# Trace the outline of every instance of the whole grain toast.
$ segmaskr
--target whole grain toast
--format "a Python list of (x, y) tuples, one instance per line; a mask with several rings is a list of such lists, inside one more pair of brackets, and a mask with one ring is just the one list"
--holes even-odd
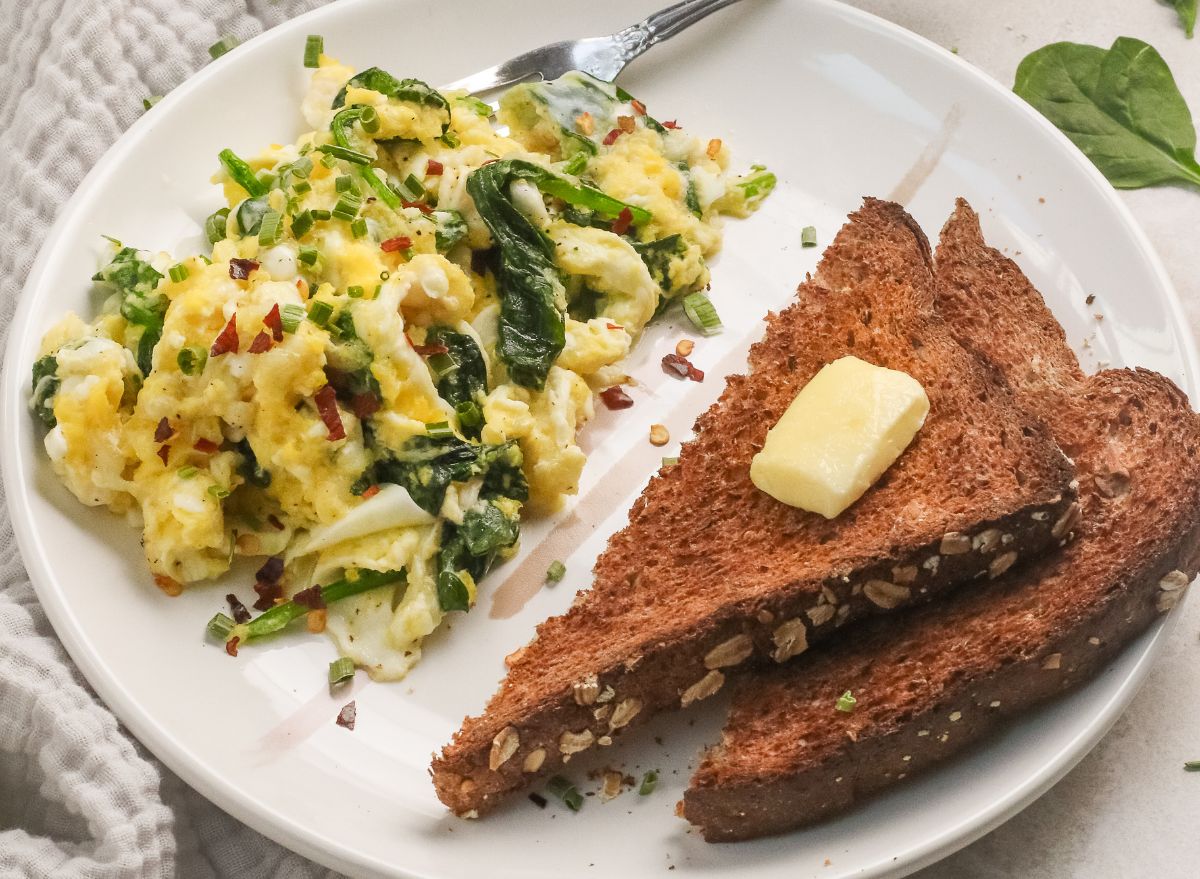
[[(684, 815), (711, 841), (739, 840), (791, 829), (846, 809), (856, 801), (944, 759), (988, 733), (1008, 717), (1088, 679), (1125, 644), (1176, 603), (1200, 565), (1200, 422), (1182, 392), (1163, 376), (1144, 370), (1107, 370), (1085, 377), (1044, 301), (1014, 263), (984, 243), (976, 214), (961, 199), (942, 233), (937, 255), (938, 307), (961, 342), (991, 362), (1025, 409), (1042, 417), (1077, 467), (1082, 515), (1076, 541), (1020, 571), (879, 625), (864, 623), (852, 642), (740, 681), (720, 744), (705, 754), (682, 804)], [(835, 710), (837, 699), (850, 689), (858, 701), (851, 714)]]
[[(470, 718), (431, 766), (438, 795), (457, 814), (482, 814), (505, 794), (559, 769), (578, 751), (610, 744), (613, 736), (662, 710), (685, 707), (718, 691), (733, 666), (790, 658), (855, 618), (922, 601), (960, 581), (999, 574), (1021, 557), (1036, 555), (1057, 540), (1074, 508), (1073, 471), (1042, 424), (1021, 411), (979, 361), (957, 345), (935, 311), (931, 252), (924, 234), (897, 205), (868, 199), (837, 236), (813, 277), (800, 287), (796, 303), (769, 319), (764, 339), (750, 349), (750, 374), (731, 376), (719, 401), (696, 422), (697, 438), (683, 447), (677, 465), (660, 470), (631, 509), (628, 526), (614, 536), (595, 566), (594, 586), (565, 614), (542, 623), (533, 641), (511, 658), (508, 676), (482, 716)], [(768, 430), (819, 368), (847, 354), (907, 372), (923, 384), (932, 405), (927, 421), (908, 450), (864, 497), (833, 521), (783, 504), (754, 487), (747, 471)]]

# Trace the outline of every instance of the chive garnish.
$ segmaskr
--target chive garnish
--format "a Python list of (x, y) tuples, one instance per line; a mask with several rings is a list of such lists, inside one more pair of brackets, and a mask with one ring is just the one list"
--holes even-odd
[(348, 191), (342, 194), (332, 211), (332, 217), (350, 222), (355, 218), (361, 204), (361, 197), (356, 193)]
[(177, 472), (178, 477), (185, 480), (193, 478), (198, 472), (198, 468), (190, 464), (179, 469)]
[(230, 35), (225, 35), (207, 49), (212, 59), (217, 59), (230, 51), (239, 45), (239, 41), (234, 37)]
[(817, 234), (814, 226), (805, 226), (801, 232), (801, 241), (802, 247), (815, 247), (817, 244)]
[(268, 246), (278, 243), (283, 235), (283, 219), (280, 213), (269, 208), (263, 215), (258, 236), (259, 245)]
[(205, 234), (210, 245), (214, 245), (227, 237), (227, 222), (230, 211), (229, 207), (223, 207), (208, 216), (205, 221)]
[(298, 260), (303, 264), (310, 267), (315, 265), (320, 256), (319, 252), (316, 248), (309, 246), (300, 246), (298, 253)]
[(658, 780), (658, 773), (654, 770), (648, 770), (643, 777), (639, 789), (639, 795), (646, 796), (650, 794), (655, 790)]
[(230, 494), (230, 490), (219, 484), (215, 483), (209, 486), (208, 491), (210, 495), (219, 500), (227, 498)]
[(312, 187), (310, 183), (306, 180), (302, 179), (292, 184), (292, 189), (295, 194), (300, 195), (306, 194), (311, 191)]
[(227, 640), (235, 625), (235, 621), (226, 614), (219, 612), (207, 623), (207, 632), (215, 639), (222, 642)]
[(566, 566), (559, 560), (554, 560), (548, 567), (546, 574), (546, 581), (556, 583), (562, 580), (566, 572)]
[(1200, 772), (1200, 760), (1186, 761), (1184, 767), (1185, 771), (1192, 772)]
[(335, 190), (339, 193), (350, 191), (358, 192), (353, 179), (350, 175), (340, 175), (335, 178)]
[(328, 682), (331, 688), (345, 681), (352, 679), (355, 673), (355, 665), (352, 659), (343, 656), (331, 662), (328, 669)]
[(407, 200), (415, 202), (423, 200), (427, 194), (422, 182), (415, 175), (410, 173), (405, 179), (402, 184), (402, 189)]
[(336, 159), (340, 159), (358, 165), (367, 165), (371, 163), (372, 157), (368, 154), (359, 151), (333, 144), (325, 144), (317, 147), (316, 149), (326, 154), (326, 158), (331, 156)]
[(280, 320), (284, 333), (294, 333), (298, 330), (299, 326), (305, 315), (304, 306), (292, 303), (282, 306), (280, 313)]
[(578, 812), (581, 808), (584, 801), (582, 796), (574, 785), (569, 781), (561, 776), (554, 776), (547, 782), (546, 792), (562, 800), (565, 805), (572, 811)]
[(237, 183), (252, 197), (259, 197), (266, 194), (269, 187), (257, 177), (249, 165), (228, 148), (221, 151), (217, 156), (231, 178)]
[(308, 311), (308, 319), (320, 327), (325, 327), (333, 313), (333, 306), (326, 302), (321, 300), (311, 302)]
[(836, 710), (846, 713), (852, 712), (856, 708), (857, 701), (850, 690), (846, 690), (839, 698), (836, 703)]
[(179, 283), (185, 280), (189, 277), (189, 272), (186, 266), (182, 264), (177, 264), (172, 266), (167, 270), (171, 281), (175, 283)]
[(323, 37), (319, 35), (308, 35), (306, 39), (305, 48), (303, 58), (303, 65), (307, 68), (319, 68), (320, 57), (323, 52)]
[(313, 211), (304, 211), (297, 214), (292, 218), (291, 229), (293, 236), (298, 239), (306, 235), (312, 228), (315, 222)]
[(351, 231), (354, 238), (362, 238), (367, 236), (368, 232), (367, 224), (365, 219), (361, 217), (354, 219), (351, 223)]
[(665, 468), (674, 466), (678, 464), (679, 458), (677, 457), (663, 457), (661, 460), (661, 467)]
[(143, 108), (147, 111), (153, 108), (164, 97), (161, 95), (151, 95), (143, 99)]
[(575, 154), (563, 167), (563, 173), (574, 176), (580, 174), (586, 167), (590, 158), (586, 153), (581, 151)]
[(202, 372), (208, 357), (208, 353), (205, 349), (197, 347), (184, 347), (177, 353), (177, 365), (182, 373), (189, 376), (193, 376)]
[(374, 134), (378, 132), (381, 124), (377, 112), (374, 107), (366, 106), (361, 109), (359, 117), (359, 123), (364, 132), (370, 134)]
[(349, 298), (356, 299), (362, 298), (365, 294), (364, 288), (360, 285), (350, 285), (347, 289), (347, 294)]
[(455, 412), (461, 427), (471, 429), (478, 428), (482, 426), (484, 422), (483, 413), (478, 403), (469, 400), (460, 402), (455, 405)]
[(705, 293), (701, 292), (695, 292), (685, 296), (682, 303), (685, 313), (694, 325), (706, 336), (715, 335), (723, 330), (723, 325), (715, 308)]
[(427, 423), (426, 426), (427, 435), (433, 439), (446, 439), (454, 437), (454, 432), (447, 422), (437, 422), (435, 423)]

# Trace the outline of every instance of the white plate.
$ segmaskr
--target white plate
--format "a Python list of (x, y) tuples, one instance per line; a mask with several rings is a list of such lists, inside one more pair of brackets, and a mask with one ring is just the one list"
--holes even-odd
[[(204, 623), (222, 604), (223, 586), (196, 589), (169, 601), (150, 584), (134, 532), (107, 514), (82, 509), (53, 478), (25, 407), (30, 364), (41, 333), (67, 308), (89, 311), (87, 280), (103, 251), (102, 232), (150, 249), (196, 247), (198, 223), (219, 201), (208, 180), (222, 146), (244, 153), (298, 133), (304, 35), (322, 32), (330, 52), (359, 67), (375, 65), (442, 83), (551, 39), (608, 32), (648, 14), (659, 0), (614, 0), (601, 4), (349, 0), (322, 9), (266, 34), (195, 75), (131, 128), (88, 177), (48, 238), (28, 283), (10, 339), (3, 395), (5, 483), (20, 545), (42, 602), (75, 661), (124, 723), (173, 770), (223, 808), (291, 848), (348, 873), (464, 879), (480, 876), (655, 875), (807, 877), (898, 875), (943, 856), (1004, 820), (1051, 785), (1097, 741), (1131, 698), (1165, 637), (1160, 628), (1144, 636), (1093, 683), (1024, 720), (953, 764), (913, 780), (839, 820), (781, 838), (732, 846), (706, 845), (671, 813), (699, 745), (716, 737), (721, 706), (660, 722), (603, 755), (609, 765), (663, 770), (660, 788), (650, 798), (628, 793), (605, 805), (593, 797), (579, 816), (552, 805), (543, 812), (522, 797), (488, 820), (468, 823), (446, 817), (427, 778), (428, 757), (495, 688), (504, 655), (527, 640), (537, 621), (564, 608), (661, 453), (644, 442), (649, 422), (664, 421), (680, 438), (741, 361), (766, 309), (781, 306), (820, 251), (799, 248), (799, 228), (813, 223), (824, 245), (862, 194), (888, 196), (916, 163), (930, 173), (908, 204), (932, 237), (960, 194), (980, 210), (989, 240), (1014, 254), (1048, 298), (1087, 363), (1139, 364), (1160, 370), (1194, 395), (1198, 363), (1178, 303), (1152, 251), (1108, 185), (1062, 137), (1004, 89), (954, 56), (890, 24), (830, 2), (745, 2), (648, 54), (621, 81), (661, 118), (677, 118), (699, 134), (725, 138), (740, 162), (763, 161), (780, 174), (781, 186), (754, 219), (729, 223), (726, 250), (714, 268), (713, 295), (729, 331), (697, 345), (694, 360), (712, 376), (702, 385), (666, 380), (655, 363), (680, 335), (671, 325), (656, 326), (640, 344), (633, 372), (647, 381), (629, 412), (600, 414), (584, 435), (592, 452), (575, 515), (548, 537), (550, 524), (528, 526), (524, 543), (530, 562), (513, 561), (493, 575), (479, 608), (428, 643), (427, 658), (407, 681), (392, 686), (357, 681), (358, 727), (352, 734), (332, 723), (343, 698), (330, 698), (322, 681), (333, 648), (323, 639), (296, 635), (228, 657), (204, 639)], [(495, 594), (542, 573), (558, 555), (566, 559), (569, 577), (505, 620), (488, 618)], [(249, 574), (227, 582), (247, 596)]]

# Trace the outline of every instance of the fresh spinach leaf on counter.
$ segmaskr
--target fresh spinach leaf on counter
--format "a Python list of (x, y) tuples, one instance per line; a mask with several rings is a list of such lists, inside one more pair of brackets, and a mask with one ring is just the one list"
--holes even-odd
[(1181, 24), (1185, 31), (1186, 35), (1189, 39), (1193, 37), (1197, 18), (1198, 4), (1198, 0), (1169, 0), (1170, 4), (1174, 7), (1178, 14)]
[(1167, 183), (1188, 183), (1200, 187), (1200, 167), (1195, 158), (1196, 134), (1189, 110), (1164, 60), (1150, 45), (1132, 38), (1120, 37), (1108, 49), (1072, 43), (1054, 43), (1032, 53), (1020, 63), (1013, 90), (1043, 114), (1089, 157), (1116, 188), (1136, 188)]

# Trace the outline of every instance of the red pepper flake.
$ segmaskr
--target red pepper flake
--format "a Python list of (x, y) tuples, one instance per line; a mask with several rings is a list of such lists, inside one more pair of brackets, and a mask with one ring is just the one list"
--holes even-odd
[(357, 394), (351, 399), (350, 406), (356, 417), (363, 420), (374, 414), (380, 409), (381, 403), (378, 397), (371, 393), (363, 393)]
[(383, 241), (380, 245), (380, 249), (385, 252), (395, 252), (408, 249), (412, 247), (412, 240), (407, 236), (397, 236)]
[(218, 444), (206, 438), (200, 438), (194, 442), (193, 448), (197, 451), (206, 454), (211, 454), (215, 453), (220, 449)]
[(606, 135), (602, 142), (606, 146), (611, 146), (623, 132), (620, 128), (614, 128)]
[(341, 708), (335, 722), (339, 726), (341, 726), (351, 731), (355, 729), (356, 715), (356, 702), (352, 700)]
[(379, 484), (373, 484), (362, 492), (361, 497), (366, 500), (378, 494), (381, 490)]
[(646, 105), (637, 99), (631, 99), (630, 104), (636, 115), (646, 115), (647, 111)]
[(611, 410), (620, 410), (630, 408), (634, 403), (633, 399), (629, 396), (620, 385), (616, 385), (604, 390), (600, 392), (601, 399), (607, 408)]
[(155, 442), (163, 443), (174, 435), (174, 431), (171, 427), (168, 419), (164, 416), (159, 421), (155, 431), (154, 438)]
[(413, 344), (412, 346), (415, 352), (422, 356), (430, 356), (448, 353), (449, 349), (445, 345), (439, 344), (419, 345)]
[(664, 121), (661, 124), (664, 128), (673, 130), (680, 129), (680, 127), (675, 120), (670, 120)]
[(170, 448), (170, 444), (164, 444), (159, 447), (157, 454), (162, 461), (164, 466), (167, 466), (169, 457)]
[(270, 610), (283, 596), (281, 582), (268, 582), (260, 580), (254, 584), (254, 590), (259, 597), (254, 603), (253, 607), (257, 610), (262, 611)]
[(263, 319), (264, 326), (270, 329), (273, 340), (276, 342), (282, 341), (284, 334), (279, 305), (277, 302)]
[(256, 573), (256, 578), (260, 581), (273, 584), (279, 582), (284, 572), (284, 562), (282, 557), (278, 556), (274, 556), (267, 559), (267, 560)]
[(608, 322), (606, 326), (610, 330), (621, 330), (625, 328), (621, 325), (610, 322)]
[(298, 592), (293, 597), (293, 601), (297, 604), (308, 608), (311, 610), (320, 610), (326, 608), (326, 603), (321, 592), (321, 587), (318, 585), (314, 585)]
[(154, 574), (154, 581), (157, 587), (165, 594), (171, 597), (177, 597), (182, 594), (183, 588), (182, 584), (170, 577), (160, 574)]
[(235, 658), (238, 654), (238, 645), (240, 640), (240, 636), (235, 636), (225, 643), (225, 650), (228, 655)]
[(273, 344), (272, 338), (266, 330), (262, 330), (253, 340), (248, 350), (249, 354), (259, 354), (270, 350)]
[(282, 531), (285, 527), (281, 520), (275, 514), (271, 514), (266, 517), (268, 522), (276, 531)]
[(329, 441), (337, 441), (345, 438), (346, 434), (337, 405), (335, 389), (330, 384), (326, 384), (317, 391), (314, 399), (321, 418), (327, 428)]
[(635, 121), (633, 117), (621, 115), (617, 117), (618, 126), (624, 133), (632, 133), (635, 129)]
[(611, 231), (615, 234), (620, 235), (624, 234), (629, 229), (632, 224), (633, 217), (631, 211), (628, 207), (624, 207), (621, 211), (611, 227)]
[(438, 176), (443, 174), (444, 168), (443, 164), (439, 161), (432, 159), (427, 160), (426, 175), (429, 176)]
[(674, 353), (670, 353), (664, 356), (661, 361), (664, 372), (679, 378), (687, 378), (701, 383), (704, 379), (704, 372), (698, 369), (686, 358)]
[(431, 214), (433, 211), (432, 207), (423, 201), (410, 201), (401, 199), (402, 208), (416, 208), (423, 214)]
[(210, 349), (210, 356), (215, 357), (227, 353), (237, 353), (239, 346), (239, 339), (236, 324), (236, 311), (231, 317), (221, 332), (214, 341)]
[(243, 623), (247, 622), (252, 618), (250, 612), (234, 593), (229, 593), (225, 597), (231, 611), (232, 616), (236, 623)]
[(232, 279), (239, 280), (246, 280), (252, 272), (260, 268), (260, 262), (251, 259), (233, 258), (229, 262), (229, 274)]

